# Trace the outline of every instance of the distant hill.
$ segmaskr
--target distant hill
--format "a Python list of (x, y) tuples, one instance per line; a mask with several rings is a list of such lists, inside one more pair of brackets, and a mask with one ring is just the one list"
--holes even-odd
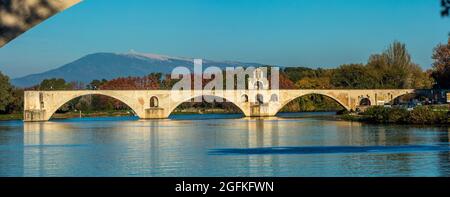
[[(193, 69), (193, 59), (188, 58), (173, 57), (162, 55), (137, 53), (133, 52), (131, 53), (122, 54), (112, 53), (96, 53), (87, 55), (81, 58), (57, 68), (41, 73), (28, 75), (23, 77), (12, 79), (12, 84), (19, 87), (29, 87), (40, 83), (42, 80), (50, 78), (62, 78), (69, 82), (74, 81), (78, 81), (88, 83), (95, 79), (111, 79), (120, 77), (137, 76), (144, 76), (153, 72), (159, 72), (168, 74), (172, 73), (172, 69), (178, 66), (183, 66)], [(209, 66), (216, 66), (222, 68), (233, 66), (262, 66), (262, 64), (254, 63), (247, 63), (231, 61), (219, 61), (203, 60), (203, 67), (204, 69)]]

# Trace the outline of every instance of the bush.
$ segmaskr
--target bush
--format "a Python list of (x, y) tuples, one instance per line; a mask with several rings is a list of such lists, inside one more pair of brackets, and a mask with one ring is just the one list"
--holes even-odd
[(421, 107), (417, 107), (412, 111), (411, 111), (408, 119), (410, 123), (417, 124), (430, 124), (439, 123), (437, 124), (447, 123), (447, 116), (446, 112), (438, 111), (433, 111), (431, 108), (422, 106)]
[(337, 115), (349, 115), (350, 113), (351, 112), (345, 109), (343, 109), (336, 112)]
[(417, 107), (413, 111), (408, 111), (403, 108), (386, 108), (382, 106), (375, 106), (371, 107), (361, 114), (366, 118), (359, 120), (365, 120), (370, 122), (379, 123), (400, 123), (423, 124), (445, 124), (449, 123), (448, 120), (448, 112), (430, 107), (423, 106)]
[(382, 106), (372, 106), (374, 107), (369, 107), (366, 111), (361, 114), (364, 115), (365, 115), (369, 121), (379, 123), (383, 123), (387, 121), (389, 112), (389, 108), (386, 108)]
[(388, 110), (387, 117), (387, 118), (386, 122), (391, 123), (404, 123), (408, 122), (409, 113), (406, 109), (402, 108), (393, 108)]

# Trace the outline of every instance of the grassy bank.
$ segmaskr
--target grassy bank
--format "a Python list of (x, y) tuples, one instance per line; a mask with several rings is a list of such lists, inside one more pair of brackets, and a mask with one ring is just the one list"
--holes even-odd
[[(105, 117), (124, 116), (129, 116), (133, 115), (133, 113), (129, 111), (94, 111), (90, 112), (83, 112), (81, 113), (81, 117)], [(58, 119), (75, 118), (80, 117), (80, 113), (78, 112), (67, 112), (65, 113), (56, 113), (51, 117), (54, 119)], [(23, 114), (0, 114), (0, 121), (17, 120), (22, 120), (23, 118)]]
[(0, 121), (13, 120), (22, 120), (23, 118), (23, 114), (17, 113), (13, 113), (15, 114), (0, 114)]
[(183, 109), (177, 110), (179, 109), (174, 110), (171, 114), (227, 114), (240, 113), (232, 110), (228, 110), (220, 108), (189, 108), (187, 109)]
[(106, 117), (125, 116), (131, 116), (134, 114), (130, 111), (126, 110), (122, 110), (118, 111), (92, 111), (82, 112), (80, 115), (80, 112), (72, 112), (74, 111), (63, 113), (55, 113), (52, 117), (52, 118), (57, 119), (76, 118), (80, 117)]
[(408, 110), (404, 108), (388, 108), (381, 106), (374, 106), (369, 108), (365, 111), (357, 114), (345, 114), (340, 117), (344, 120), (384, 124), (407, 124), (430, 125), (450, 125), (450, 117), (449, 106), (421, 106), (417, 107), (412, 110)]
[[(130, 110), (113, 110), (111, 111), (86, 111), (81, 113), (79, 112), (72, 111), (64, 113), (55, 113), (52, 117), (52, 119), (64, 119), (68, 118), (89, 117), (105, 117), (128, 116), (133, 116), (133, 112)], [(171, 114), (225, 114), (236, 113), (236, 112), (224, 109), (218, 108), (206, 109), (190, 108), (188, 109), (176, 110)], [(23, 120), (23, 114), (0, 114), (0, 121), (15, 120)]]

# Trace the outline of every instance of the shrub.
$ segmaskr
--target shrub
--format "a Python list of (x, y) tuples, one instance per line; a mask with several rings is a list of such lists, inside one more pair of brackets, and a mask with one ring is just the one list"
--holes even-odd
[(440, 111), (433, 111), (431, 108), (422, 106), (421, 107), (417, 107), (412, 111), (409, 114), (409, 115), (408, 119), (410, 123), (417, 124), (426, 124), (443, 123), (447, 123), (447, 116), (446, 112)]
[(369, 107), (366, 111), (361, 114), (367, 116), (368, 116), (368, 120), (372, 122), (381, 123), (383, 123), (387, 121), (389, 112), (389, 108), (386, 108), (382, 106), (374, 106), (373, 107)]
[(406, 109), (402, 108), (393, 108), (387, 110), (387, 118), (385, 121), (385, 122), (392, 123), (405, 123), (408, 121), (409, 113)]
[(424, 124), (444, 124), (448, 123), (448, 115), (446, 111), (440, 110), (430, 107), (423, 106), (417, 107), (413, 111), (408, 111), (403, 108), (386, 108), (382, 106), (372, 106), (374, 107), (369, 107), (366, 111), (361, 114), (365, 117), (360, 120), (366, 120), (370, 122), (379, 123), (401, 123)]

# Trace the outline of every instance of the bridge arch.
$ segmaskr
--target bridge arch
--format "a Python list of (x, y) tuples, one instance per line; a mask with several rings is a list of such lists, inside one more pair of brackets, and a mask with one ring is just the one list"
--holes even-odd
[(293, 101), (299, 98), (310, 95), (319, 95), (324, 96), (333, 100), (345, 109), (345, 110), (349, 111), (352, 109), (343, 102), (334, 96), (329, 94), (317, 92), (310, 92), (312, 93), (307, 93), (293, 96), (287, 99), (283, 99), (280, 103), (280, 108), (275, 112), (278, 113), (287, 105)]
[[(385, 94), (385, 99), (383, 99), (385, 102), (386, 103), (394, 104), (395, 100), (407, 95), (419, 95), (423, 94), (425, 95), (429, 93), (428, 91), (419, 90), (413, 89), (400, 89), (396, 90), (387, 90), (387, 92)], [(378, 105), (375, 100), (380, 100), (376, 98), (375, 98), (373, 101), (371, 97), (372, 106), (373, 105)], [(375, 96), (376, 97), (376, 93)]]
[(359, 106), (371, 106), (372, 104), (372, 100), (371, 102), (370, 98), (366, 97), (364, 97), (360, 99), (359, 102)]
[(55, 102), (50, 105), (52, 107), (47, 107), (46, 118), (48, 120), (55, 114), (58, 109), (59, 109), (65, 104), (69, 102), (74, 99), (84, 96), (93, 95), (100, 95), (115, 99), (121, 102), (127, 106), (132, 110), (133, 110), (134, 114), (139, 115), (140, 110), (137, 103), (134, 102), (130, 99), (122, 97), (122, 96), (111, 93), (105, 92), (97, 92), (93, 93), (87, 92), (82, 92), (84, 93), (70, 94), (61, 94), (58, 99), (54, 99)]
[(395, 104), (396, 104), (397, 101), (401, 101), (402, 97), (412, 96), (410, 97), (414, 98), (417, 98), (424, 95), (427, 95), (422, 92), (403, 92), (399, 94), (391, 94), (391, 96), (390, 103)]
[[(175, 109), (182, 104), (191, 100), (198, 97), (209, 96), (217, 98), (221, 98), (225, 100), (227, 102), (232, 104), (240, 110), (242, 114), (247, 115), (248, 115), (247, 110), (245, 110), (244, 106), (241, 105), (241, 103), (245, 103), (246, 102), (241, 102), (239, 98), (239, 101), (234, 101), (234, 99), (230, 98), (225, 97), (227, 96), (221, 96), (209, 94), (205, 94), (203, 95), (196, 95), (188, 97), (182, 101), (176, 103), (171, 106), (168, 111), (168, 115), (172, 114)], [(246, 98), (248, 99), (248, 96), (246, 95), (245, 94)]]

